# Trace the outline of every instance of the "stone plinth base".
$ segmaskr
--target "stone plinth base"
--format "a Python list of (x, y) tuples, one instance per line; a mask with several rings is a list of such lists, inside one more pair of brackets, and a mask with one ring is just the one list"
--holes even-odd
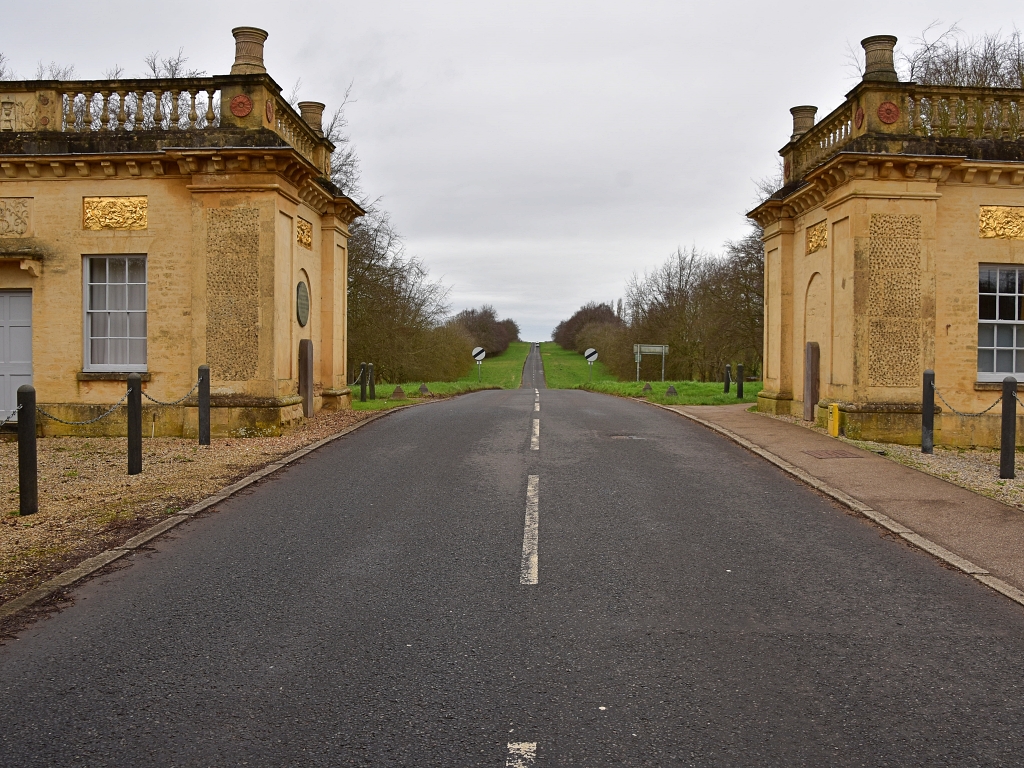
[[(245, 398), (238, 396), (214, 396), (211, 400), (211, 436), (216, 437), (256, 437), (280, 435), (299, 424), (303, 420), (301, 399), (297, 396), (277, 398)], [(175, 437), (198, 438), (198, 408), (193, 397), (181, 405), (171, 406), (157, 405), (143, 401), (142, 428), (144, 437)], [(108, 416), (88, 425), (65, 425), (37, 413), (37, 428), (41, 436), (94, 436), (123, 437), (127, 436), (127, 407), (123, 405)], [(86, 421), (103, 413), (111, 406), (62, 403), (40, 403), (40, 407), (57, 417), (69, 421)], [(314, 409), (342, 410), (351, 403), (342, 396), (314, 397)]]

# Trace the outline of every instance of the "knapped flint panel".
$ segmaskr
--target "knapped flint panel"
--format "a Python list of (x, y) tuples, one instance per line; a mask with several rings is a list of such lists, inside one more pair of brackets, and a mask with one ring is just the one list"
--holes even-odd
[(207, 359), (213, 378), (230, 381), (243, 381), (255, 378), (258, 361), (258, 310), (259, 209), (247, 208), (207, 208), (207, 270), (206, 277), (207, 299)]
[(869, 317), (869, 345), (868, 378), (870, 386), (917, 386), (920, 373), (922, 292), (921, 287), (921, 218), (917, 215), (872, 214), (870, 218), (869, 279), (868, 313)]

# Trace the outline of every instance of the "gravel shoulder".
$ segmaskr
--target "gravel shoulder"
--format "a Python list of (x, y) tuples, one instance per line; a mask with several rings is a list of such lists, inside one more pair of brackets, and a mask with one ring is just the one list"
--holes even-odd
[(121, 544), (149, 526), (282, 457), (372, 416), (373, 412), (350, 410), (318, 414), (291, 433), (278, 437), (214, 439), (211, 447), (199, 447), (194, 439), (158, 438), (143, 440), (143, 474), (127, 476), (127, 438), (79, 437), (49, 437), (38, 441), (39, 513), (24, 517), (18, 515), (17, 442), (0, 442), (0, 581), (0, 605), (15, 598), (57, 574), (102, 551)]

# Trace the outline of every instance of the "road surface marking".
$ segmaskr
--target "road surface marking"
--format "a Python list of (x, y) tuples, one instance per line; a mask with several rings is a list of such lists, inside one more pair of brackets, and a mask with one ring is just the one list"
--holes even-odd
[(508, 748), (508, 754), (506, 762), (506, 768), (531, 768), (535, 765), (537, 744), (525, 742), (509, 742), (507, 746)]
[(525, 742), (508, 742), (508, 754), (506, 762), (506, 768), (531, 768), (535, 765), (537, 744)]
[(538, 541), (539, 495), (539, 475), (530, 475), (528, 479), (527, 498), (521, 568), (521, 584), (530, 585), (538, 583)]
[(537, 402), (535, 402), (535, 406), (534, 410), (535, 412), (539, 412), (540, 410), (540, 405), (539, 401)]
[(535, 389), (535, 394), (539, 396), (539, 389)]
[(539, 419), (533, 419), (533, 430), (531, 440), (531, 450), (539, 450), (539, 438), (540, 424)]

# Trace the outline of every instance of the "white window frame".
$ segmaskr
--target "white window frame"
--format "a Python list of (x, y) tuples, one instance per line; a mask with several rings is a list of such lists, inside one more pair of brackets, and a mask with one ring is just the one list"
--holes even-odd
[[(115, 373), (148, 372), (148, 329), (149, 325), (148, 310), (149, 287), (148, 278), (148, 258), (146, 254), (132, 253), (124, 254), (91, 254), (83, 256), (82, 274), (83, 282), (82, 322), (83, 336), (83, 370), (87, 372), (111, 372)], [(142, 258), (146, 264), (145, 299), (145, 309), (131, 311), (144, 313), (146, 317), (146, 362), (142, 363), (94, 364), (92, 358), (91, 312), (98, 311), (90, 309), (91, 294), (90, 289), (91, 263), (94, 258), (106, 260), (112, 258)]]
[[(1024, 264), (995, 264), (983, 263), (978, 265), (978, 311), (976, 355), (977, 382), (1001, 382), (1006, 376), (1013, 376), (1019, 379), (1024, 378)], [(1000, 291), (1000, 279), (997, 275), (995, 294), (981, 292), (980, 273), (984, 269), (1014, 270), (1017, 274), (1014, 284), (1015, 292), (1011, 294)], [(1009, 366), (1012, 370), (981, 371), (981, 357), (990, 350), (993, 357), (993, 368), (999, 368), (999, 351), (1005, 356), (1008, 352), (1012, 360)], [(1013, 296), (1014, 320), (999, 319), (1001, 298), (1008, 299)], [(982, 296), (995, 296), (995, 319), (982, 317)], [(996, 326), (992, 333), (991, 346), (981, 343), (986, 340), (982, 326)], [(1008, 345), (1006, 338), (1000, 345), (1000, 327), (1008, 330), (1016, 338), (1011, 338)], [(1002, 335), (1006, 335), (1007, 331), (1003, 330)]]

